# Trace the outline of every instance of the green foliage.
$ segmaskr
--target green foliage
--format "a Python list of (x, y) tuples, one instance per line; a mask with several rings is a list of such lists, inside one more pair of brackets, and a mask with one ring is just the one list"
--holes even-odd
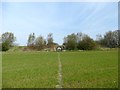
[(6, 51), (9, 50), (10, 47), (9, 42), (5, 41), (7, 42), (3, 42), (2, 45), (2, 51)]
[(68, 35), (68, 36), (64, 38), (64, 45), (67, 47), (65, 48), (69, 50), (73, 50), (77, 49), (77, 37), (74, 33), (70, 35)]
[(87, 36), (88, 37), (85, 37), (81, 40), (83, 41), (78, 42), (78, 49), (83, 50), (92, 50), (96, 49), (97, 45), (94, 40)]
[(120, 30), (118, 30), (118, 46), (120, 49)]
[(119, 38), (120, 34), (120, 30), (116, 30), (114, 31), (110, 31), (106, 32), (106, 33), (103, 38), (101, 35), (101, 38), (98, 39), (97, 42), (98, 43), (102, 46), (110, 48), (115, 48), (120, 46), (119, 39), (120, 41), (120, 36)]
[(5, 51), (10, 50), (8, 49), (14, 45), (14, 40), (15, 42), (16, 38), (13, 33), (9, 32), (4, 32), (6, 33), (3, 33), (1, 38), (2, 44), (2, 51)]
[(9, 43), (10, 46), (12, 46), (14, 41), (16, 40), (16, 38), (12, 32), (6, 32), (2, 34), (2, 43), (5, 42)]
[(74, 34), (68, 35), (68, 36), (64, 38), (64, 44), (62, 44), (66, 46), (66, 49), (71, 50), (78, 50), (76, 49), (85, 50), (91, 50), (96, 49), (97, 45), (96, 42), (87, 35), (82, 33), (78, 33), (76, 34), (72, 33)]

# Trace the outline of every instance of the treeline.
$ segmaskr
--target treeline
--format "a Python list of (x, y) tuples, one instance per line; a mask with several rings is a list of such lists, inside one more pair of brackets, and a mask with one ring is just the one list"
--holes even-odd
[(120, 47), (120, 30), (114, 30), (116, 31), (111, 31), (105, 32), (107, 33), (103, 36), (101, 35), (97, 35), (97, 41), (95, 41), (103, 47), (113, 48)]
[(94, 40), (87, 35), (82, 33), (73, 34), (75, 33), (68, 35), (65, 37), (64, 36), (64, 41), (63, 45), (65, 45), (66, 49), (69, 50), (91, 50), (96, 49), (97, 45)]
[[(120, 43), (120, 30), (117, 30), (113, 31), (109, 31), (105, 33), (105, 35), (101, 36), (103, 35), (97, 35), (96, 38), (98, 39), (94, 40), (89, 36), (87, 34), (81, 33), (76, 33), (78, 34), (73, 33), (64, 37), (64, 41), (62, 46), (61, 46), (54, 42), (53, 35), (52, 33), (49, 33), (46, 39), (42, 36), (41, 35), (37, 37), (36, 38), (35, 33), (31, 33), (28, 37), (27, 46), (25, 49), (26, 50), (46, 50), (55, 51), (55, 50), (59, 45), (62, 49), (69, 50), (92, 50), (97, 49), (102, 47), (109, 48), (119, 48), (120, 46), (119, 41)], [(16, 38), (12, 32), (6, 32), (2, 34), (0, 38), (0, 45), (1, 49), (0, 50), (2, 51), (6, 51), (10, 49), (10, 48), (15, 46), (14, 42), (16, 41)]]
[(48, 49), (52, 51), (53, 50), (55, 45), (57, 46), (58, 44), (53, 41), (53, 34), (51, 33), (48, 34), (47, 39), (46, 39), (42, 36), (41, 35), (37, 37), (36, 38), (35, 33), (31, 33), (28, 38), (27, 47), (27, 49), (38, 50), (43, 50)]
[(104, 34), (106, 35), (101, 36), (103, 35), (98, 35), (96, 36), (97, 40), (93, 40), (90, 36), (86, 35), (87, 34), (79, 33), (75, 34), (75, 33), (68, 35), (65, 37), (64, 36), (64, 41), (63, 45), (65, 45), (66, 49), (69, 50), (90, 50), (97, 49), (101, 47), (110, 48), (115, 48), (120, 47), (120, 43), (119, 45), (120, 39), (120, 30), (117, 30), (113, 31), (109, 31)]

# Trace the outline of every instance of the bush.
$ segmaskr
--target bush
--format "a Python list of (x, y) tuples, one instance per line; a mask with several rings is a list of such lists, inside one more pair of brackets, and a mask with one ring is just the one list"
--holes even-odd
[(91, 50), (96, 49), (96, 45), (97, 46), (94, 40), (89, 37), (85, 37), (83, 40), (78, 43), (78, 49), (83, 50)]
[(2, 45), (2, 51), (6, 51), (9, 50), (9, 43), (7, 42), (3, 42)]

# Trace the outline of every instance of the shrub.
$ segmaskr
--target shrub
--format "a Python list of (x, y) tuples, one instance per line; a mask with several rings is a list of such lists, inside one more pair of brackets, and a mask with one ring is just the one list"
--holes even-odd
[(82, 38), (84, 39), (78, 43), (78, 49), (83, 50), (91, 50), (96, 49), (96, 45), (97, 46), (94, 40), (89, 37), (84, 37), (86, 38)]

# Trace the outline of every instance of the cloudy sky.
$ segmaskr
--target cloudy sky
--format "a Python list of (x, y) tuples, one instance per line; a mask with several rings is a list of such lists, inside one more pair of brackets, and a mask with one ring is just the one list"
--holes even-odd
[(116, 2), (3, 2), (2, 5), (2, 27), (3, 27), (1, 32), (13, 32), (17, 38), (16, 44), (17, 43), (20, 45), (26, 45), (28, 37), (29, 34), (33, 32), (37, 35), (36, 36), (42, 35), (43, 36), (46, 38), (49, 33), (53, 33), (54, 41), (57, 43), (62, 44), (64, 36), (65, 36), (72, 33), (82, 32), (88, 34), (91, 38), (96, 39), (96, 35), (98, 34), (102, 34), (102, 35), (106, 32), (110, 30), (117, 30), (118, 28), (118, 3)]

